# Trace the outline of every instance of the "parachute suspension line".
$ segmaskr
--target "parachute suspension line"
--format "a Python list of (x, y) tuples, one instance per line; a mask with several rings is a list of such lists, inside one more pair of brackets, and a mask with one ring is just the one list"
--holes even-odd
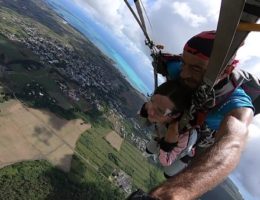
[[(152, 55), (158, 53), (157, 48), (158, 50), (157, 46), (155, 46), (153, 42), (148, 35), (144, 19), (142, 11), (142, 7), (145, 12), (147, 20), (149, 21), (150, 27), (152, 27), (149, 19), (146, 12), (144, 7), (141, 1), (142, 0), (134, 0), (139, 17), (140, 20), (138, 20), (140, 24), (141, 24), (143, 28), (142, 29), (146, 37), (146, 39), (145, 44), (151, 49), (151, 53)], [(134, 15), (136, 15), (135, 12)]]
[[(154, 75), (154, 89), (156, 89), (158, 85), (157, 64), (155, 61), (156, 59), (156, 55), (158, 55), (158, 52), (156, 48), (154, 48), (154, 45), (152, 41), (151, 42), (147, 41), (146, 44), (151, 50), (151, 55), (153, 58), (154, 62), (152, 63), (153, 67)], [(148, 20), (151, 27), (151, 24), (144, 7), (141, 1), (142, 0), (134, 0), (134, 2), (136, 6), (137, 11), (140, 19), (140, 23), (142, 24), (143, 30), (145, 30), (145, 33), (148, 35), (142, 11), (142, 7), (145, 12), (146, 17)]]
[(124, 1), (133, 15), (135, 19), (139, 25), (143, 32), (145, 36), (147, 41), (147, 45), (148, 45), (150, 49), (152, 49), (154, 45), (150, 38), (149, 38), (148, 34), (146, 30), (143, 26), (139, 19), (138, 18), (138, 17), (130, 5), (127, 0), (124, 0)]
[[(153, 64), (154, 74), (154, 89), (156, 89), (158, 85), (157, 65), (158, 63), (157, 61), (159, 56), (161, 53), (162, 46), (158, 45), (159, 46), (155, 46), (153, 42), (150, 38), (147, 32), (144, 19), (143, 17), (141, 5), (142, 5), (143, 9), (145, 10), (143, 4), (138, 1), (140, 0), (134, 0), (139, 17), (138, 19), (138, 17), (130, 5), (127, 0), (124, 0), (124, 1), (133, 15), (135, 19), (139, 25), (143, 32), (146, 39), (145, 42), (146, 45), (150, 48), (151, 52), (151, 56), (153, 59), (152, 66)], [(146, 12), (145, 13), (147, 18), (151, 26), (150, 20), (149, 20), (147, 15)]]
[(134, 0), (134, 2), (136, 6), (137, 11), (140, 19), (140, 21), (144, 30), (147, 32), (147, 31), (144, 19), (142, 12), (142, 10), (141, 5), (139, 0)]
[(147, 20), (152, 31), (152, 25), (150, 20), (148, 16), (145, 8), (142, 2), (142, 0), (139, 0), (141, 4), (142, 8), (143, 9)]
[(143, 10), (145, 14), (145, 16), (148, 22), (151, 29), (152, 31), (152, 26), (150, 20), (148, 16), (145, 8), (141, 0), (134, 0), (134, 2), (136, 6), (136, 7), (140, 20), (141, 23), (146, 32), (147, 32), (147, 28), (146, 27), (145, 22), (142, 11)]
[(154, 73), (154, 88), (155, 90), (158, 86), (158, 74), (157, 76), (158, 72), (157, 74), (157, 69), (155, 65), (153, 65)]

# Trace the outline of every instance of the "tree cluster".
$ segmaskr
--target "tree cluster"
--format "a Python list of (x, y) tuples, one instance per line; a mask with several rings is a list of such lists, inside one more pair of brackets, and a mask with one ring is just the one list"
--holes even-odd
[(109, 184), (103, 182), (99, 182), (100, 179), (97, 177), (97, 182), (86, 183), (77, 183), (72, 181), (67, 174), (53, 167), (46, 161), (30, 161), (20, 163), (10, 166), (4, 168), (0, 170), (0, 199), (7, 199), (11, 200), (18, 199), (35, 199), (39, 200), (43, 199), (54, 200), (79, 200), (83, 199), (94, 200), (117, 200), (124, 199), (123, 195), (116, 189)]

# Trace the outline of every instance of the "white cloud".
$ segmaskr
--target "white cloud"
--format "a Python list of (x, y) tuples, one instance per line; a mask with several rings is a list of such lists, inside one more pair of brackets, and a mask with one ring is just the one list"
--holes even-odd
[(258, 116), (255, 116), (252, 124), (250, 125), (249, 130), (249, 136), (245, 151), (243, 153), (240, 163), (237, 168), (233, 173), (233, 174), (250, 194), (258, 199), (260, 198), (260, 173), (259, 169), (260, 165), (260, 158), (258, 153), (260, 152), (260, 115), (256, 115)]
[(249, 72), (260, 78), (260, 57), (251, 57), (249, 60), (243, 61), (239, 64), (239, 67), (244, 70)]
[(197, 0), (193, 2), (196, 2), (194, 3), (201, 6), (202, 4), (205, 7), (202, 11), (206, 12), (205, 15), (210, 21), (217, 22), (220, 8), (220, 5), (221, 1), (219, 0), (210, 1), (210, 2), (207, 0)]
[(161, 44), (165, 46), (165, 51), (166, 51), (178, 54), (182, 52), (182, 48), (184, 44), (191, 36), (200, 32), (203, 30), (211, 30), (216, 28), (216, 20), (209, 18), (210, 23), (206, 23), (206, 18), (201, 14), (200, 14), (202, 9), (205, 12), (205, 16), (211, 15), (207, 12), (208, 10), (208, 6), (202, 4), (203, 8), (199, 10), (194, 9), (192, 2), (194, 1), (183, 0), (182, 2), (174, 2), (170, 0), (160, 0), (152, 2), (150, 1), (145, 1), (144, 4), (146, 8), (149, 17), (152, 24), (152, 29), (149, 29), (149, 32), (153, 40), (156, 44)]
[(259, 33), (257, 32), (251, 32), (245, 41), (245, 43), (239, 50), (237, 54), (237, 57), (240, 61), (240, 65), (243, 69), (248, 71), (260, 77), (260, 55), (258, 50), (260, 45), (260, 40)]
[(133, 51), (133, 50), (137, 52), (140, 51), (141, 45), (139, 45), (142, 38), (142, 33), (139, 28), (137, 24), (133, 19), (133, 17), (126, 6), (122, 0), (113, 0), (113, 2), (104, 0), (100, 1), (92, 0), (73, 0), (81, 7), (98, 23), (101, 24), (108, 30), (118, 37), (122, 43), (125, 43), (126, 48)]
[[(211, 1), (201, 0), (184, 0), (180, 2), (174, 2), (170, 0), (158, 0), (156, 1), (142, 0), (152, 24), (152, 29), (147, 25), (149, 33), (156, 44), (163, 44), (165, 47), (165, 51), (169, 51), (175, 53), (182, 53), (182, 47), (188, 38), (195, 34), (204, 30), (216, 29), (217, 13), (219, 9), (220, 0)], [(144, 44), (144, 37), (142, 32), (123, 0), (115, 0), (111, 1), (103, 0), (95, 1), (97, 0), (73, 0), (86, 10), (98, 22), (103, 24), (115, 34), (119, 37), (122, 42), (126, 44), (126, 47), (131, 45), (130, 49), (140, 50), (149, 56), (149, 52)], [(207, 23), (206, 17), (210, 23)], [(133, 1), (127, 0), (131, 3)]]
[(120, 16), (123, 14), (121, 13), (120, 13), (124, 7), (121, 1), (119, 0), (113, 0), (113, 3), (109, 1), (105, 1), (85, 0), (75, 0), (75, 2), (92, 14), (94, 18), (95, 18), (103, 24), (109, 27), (115, 27), (116, 24), (118, 28), (120, 31), (123, 25), (122, 20), (123, 20)]
[(245, 42), (245, 43), (239, 50), (237, 54), (238, 57), (243, 61), (247, 60), (254, 56), (259, 57), (260, 57), (258, 49), (260, 45), (260, 41), (259, 34), (258, 32), (251, 32), (248, 37)]
[(186, 22), (191, 24), (191, 26), (196, 27), (200, 26), (199, 25), (207, 22), (206, 18), (200, 15), (198, 15), (192, 12), (192, 10), (188, 4), (183, 2), (174, 2), (172, 5), (173, 10), (174, 8), (174, 13), (175, 13), (181, 16)]
[(251, 32), (253, 33), (250, 33), (246, 40), (244, 45), (238, 50), (237, 55), (237, 59), (240, 61), (239, 66), (243, 69), (259, 77), (260, 77), (260, 51), (258, 50), (259, 48), (260, 43), (259, 42), (260, 38), (260, 34), (256, 32)]

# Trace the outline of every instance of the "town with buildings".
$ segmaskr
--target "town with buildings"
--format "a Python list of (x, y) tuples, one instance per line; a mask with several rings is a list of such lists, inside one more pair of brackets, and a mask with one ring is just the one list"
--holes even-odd
[[(117, 132), (124, 138), (128, 135), (128, 137), (140, 150), (145, 151), (145, 144), (150, 133), (149, 129), (141, 128), (139, 120), (134, 116), (127, 116), (128, 112), (124, 112), (125, 108), (118, 96), (123, 90), (128, 91), (130, 86), (129, 82), (127, 86), (123, 85), (126, 81), (118, 70), (113, 65), (112, 61), (106, 58), (94, 59), (83, 55), (71, 45), (64, 44), (56, 38), (44, 35), (38, 27), (31, 23), (20, 19), (14, 16), (11, 20), (12, 23), (18, 25), (21, 30), (27, 34), (25, 35), (21, 35), (13, 33), (6, 29), (1, 29), (0, 33), (4, 35), (11, 40), (20, 43), (38, 56), (42, 65), (53, 69), (67, 80), (77, 83), (78, 87), (72, 89), (67, 86), (66, 83), (59, 80), (55, 80), (61, 91), (70, 98), (75, 101), (79, 101), (82, 97), (90, 104), (102, 112), (103, 108), (103, 101), (109, 106), (109, 111), (110, 115), (117, 115), (119, 125)], [(127, 134), (124, 127), (121, 123), (125, 119), (131, 123), (135, 131)], [(34, 69), (33, 65), (26, 70), (32, 70)], [(110, 73), (112, 69), (114, 73)], [(140, 138), (140, 133), (143, 135)], [(29, 92), (31, 95), (34, 94)]]
[(125, 173), (125, 172), (121, 170), (117, 170), (115, 169), (112, 173), (110, 177), (111, 181), (115, 183), (119, 188), (123, 189), (126, 193), (127, 194), (129, 195), (132, 191), (132, 180), (130, 176)]

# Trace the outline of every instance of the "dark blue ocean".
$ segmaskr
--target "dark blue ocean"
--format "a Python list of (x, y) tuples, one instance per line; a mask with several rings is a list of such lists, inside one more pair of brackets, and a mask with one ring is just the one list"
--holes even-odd
[(123, 74), (131, 85), (138, 90), (144, 94), (151, 93), (151, 87), (147, 86), (142, 79), (134, 69), (119, 52), (121, 48), (115, 45), (115, 39), (112, 34), (108, 34), (104, 28), (99, 24), (97, 23), (87, 15), (87, 13), (77, 6), (70, 0), (45, 0), (60, 16), (76, 29), (86, 36), (89, 40), (95, 44), (103, 53), (112, 59), (116, 63), (115, 67), (117, 67), (119, 71)]

